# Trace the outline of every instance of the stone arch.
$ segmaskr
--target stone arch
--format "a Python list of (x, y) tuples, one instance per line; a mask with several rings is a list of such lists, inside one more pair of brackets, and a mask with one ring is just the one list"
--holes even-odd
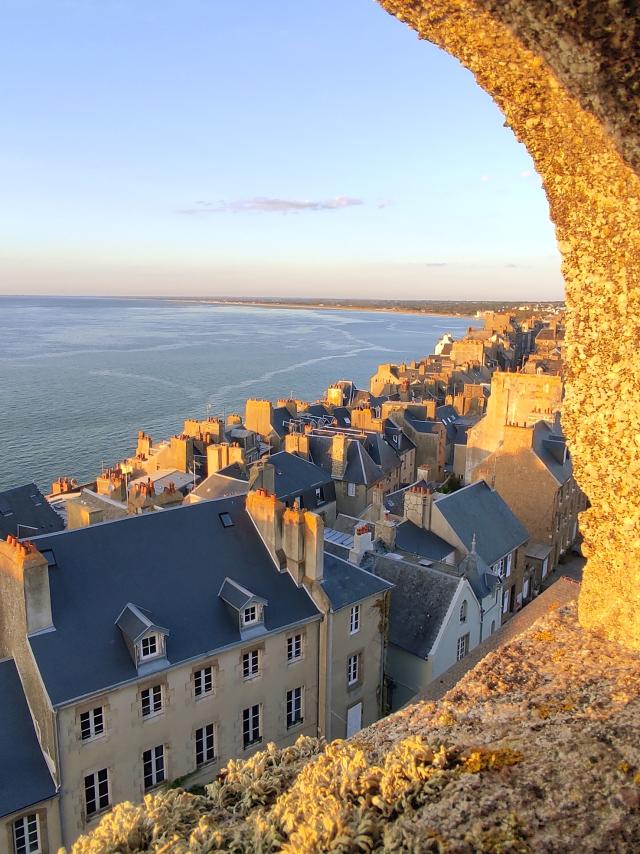
[(602, 629), (608, 637), (640, 650), (640, 178), (640, 24), (631, 4), (618, 0), (378, 0), (385, 9), (462, 62), (502, 110), (507, 124), (530, 152), (545, 189), (561, 255), (568, 311), (567, 336), (568, 373), (563, 422), (573, 456), (575, 476), (592, 505), (580, 518), (588, 560), (579, 600), (579, 618), (584, 627)]

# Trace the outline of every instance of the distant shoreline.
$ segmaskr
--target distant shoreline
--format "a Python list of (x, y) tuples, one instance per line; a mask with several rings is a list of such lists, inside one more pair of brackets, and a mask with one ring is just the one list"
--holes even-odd
[(426, 310), (414, 308), (404, 308), (377, 306), (353, 305), (328, 305), (324, 303), (265, 302), (259, 301), (210, 299), (204, 298), (185, 298), (169, 297), (167, 301), (182, 303), (227, 306), (278, 309), (313, 310), (328, 311), (353, 311), (416, 315), (428, 317), (453, 317), (478, 319), (475, 314), (452, 311), (439, 311), (434, 309)]

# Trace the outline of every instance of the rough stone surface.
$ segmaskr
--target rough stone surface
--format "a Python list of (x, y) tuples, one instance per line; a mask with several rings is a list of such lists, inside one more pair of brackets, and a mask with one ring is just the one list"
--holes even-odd
[(541, 176), (562, 257), (568, 309), (567, 352), (569, 363), (563, 421), (573, 456), (576, 479), (592, 504), (580, 519), (588, 560), (578, 609), (582, 625), (601, 628), (612, 638), (640, 650), (640, 355), (640, 178), (627, 163), (640, 164), (638, 149), (640, 42), (637, 37), (640, 14), (636, 3), (575, 0), (379, 0), (383, 7), (458, 59), (473, 72), (479, 85), (491, 94), (517, 138), (526, 145)]
[(203, 797), (177, 790), (146, 797), (144, 805), (121, 804), (105, 817), (91, 836), (77, 841), (72, 854), (155, 852), (311, 852), (528, 852), (636, 852), (640, 832), (640, 655), (578, 626), (574, 605), (550, 612), (512, 642), (486, 657), (437, 703), (420, 702), (380, 722), (347, 742), (338, 740), (326, 747), (316, 739), (300, 739), (295, 747), (279, 750), (272, 746), (245, 762), (232, 762)]

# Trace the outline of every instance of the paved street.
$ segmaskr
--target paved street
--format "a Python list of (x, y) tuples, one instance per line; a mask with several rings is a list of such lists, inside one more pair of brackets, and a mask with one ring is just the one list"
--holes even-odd
[(542, 590), (546, 589), (554, 583), (560, 578), (564, 576), (568, 577), (575, 581), (582, 582), (583, 569), (587, 559), (576, 554), (570, 553), (567, 557), (566, 563), (558, 565), (554, 572), (549, 575), (542, 585)]

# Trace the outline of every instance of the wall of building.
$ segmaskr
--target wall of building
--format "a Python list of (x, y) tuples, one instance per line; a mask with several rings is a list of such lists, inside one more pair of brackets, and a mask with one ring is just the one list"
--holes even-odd
[(396, 711), (408, 702), (432, 680), (432, 668), (430, 659), (423, 659), (393, 644), (389, 644), (387, 651), (386, 673), (393, 684), (391, 692), (391, 710)]
[[(342, 738), (346, 736), (347, 709), (362, 701), (362, 727), (367, 726), (379, 719), (381, 713), (383, 660), (384, 656), (384, 630), (385, 596), (379, 594), (361, 601), (361, 629), (355, 634), (350, 634), (350, 605), (327, 616), (332, 622), (331, 719), (327, 728), (328, 739)], [(360, 654), (361, 669), (359, 681), (353, 686), (347, 685), (347, 658), (356, 653)]]
[[(458, 639), (465, 634), (469, 634), (469, 650), (473, 649), (480, 642), (481, 626), (480, 606), (467, 580), (462, 580), (453, 598), (442, 628), (431, 655), (431, 675), (433, 680), (457, 662), (457, 649)], [(466, 599), (467, 605), (467, 617), (464, 623), (460, 622), (459, 616), (461, 605)]]
[[(59, 731), (62, 780), (61, 803), (66, 845), (97, 821), (97, 817), (86, 823), (83, 780), (86, 772), (109, 768), (112, 803), (128, 800), (141, 801), (144, 795), (142, 751), (162, 744), (166, 745), (167, 780), (186, 777), (185, 786), (210, 781), (230, 759), (245, 756), (271, 741), (281, 746), (292, 744), (299, 735), (317, 736), (319, 620), (290, 631), (259, 637), (250, 642), (191, 664), (175, 667), (59, 710)], [(195, 756), (195, 730), (208, 722), (216, 724), (217, 760), (196, 771)], [(263, 707), (262, 743), (244, 751), (242, 739), (242, 710), (259, 702)], [(94, 740), (80, 741), (80, 713), (98, 705), (105, 706), (106, 734)], [(164, 710), (160, 715), (142, 719), (139, 690), (157, 684), (164, 685)], [(193, 670), (209, 664), (217, 668), (215, 695), (196, 700), (193, 690)], [(303, 724), (286, 730), (286, 691), (299, 686), (304, 687)], [(242, 652), (257, 648), (262, 650), (260, 676), (244, 681), (242, 674)], [(304, 633), (304, 658), (300, 661), (287, 665), (287, 635)]]

